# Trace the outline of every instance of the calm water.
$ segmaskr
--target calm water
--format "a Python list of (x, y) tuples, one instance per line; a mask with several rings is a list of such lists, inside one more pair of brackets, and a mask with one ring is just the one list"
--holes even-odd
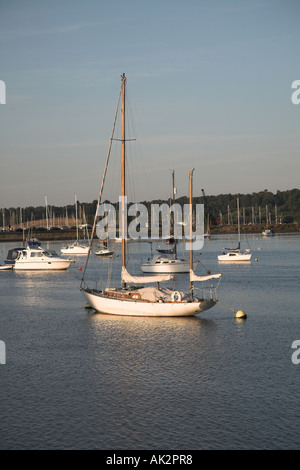
[[(253, 261), (248, 265), (217, 265), (217, 255), (227, 243), (235, 242), (234, 236), (223, 239), (219, 237), (205, 243), (200, 260), (207, 268), (224, 274), (218, 293), (219, 302), (236, 309), (242, 309), (249, 315), (245, 321), (237, 321), (232, 311), (220, 304), (198, 317), (178, 319), (111, 317), (84, 309), (85, 300), (79, 290), (84, 258), (80, 257), (66, 272), (44, 273), (0, 272), (0, 339), (6, 343), (6, 364), (0, 365), (0, 449), (147, 449), (151, 450), (238, 449), (300, 449), (300, 366), (292, 363), (292, 342), (300, 338), (300, 235), (284, 235), (264, 240), (256, 236), (247, 239), (254, 252)], [(18, 244), (0, 244), (1, 265), (9, 248)], [(131, 260), (136, 264), (140, 261), (138, 252), (133, 246)], [(99, 271), (99, 262), (92, 256), (91, 269)], [(150, 244), (142, 244), (142, 255), (150, 254)], [(61, 243), (47, 245), (59, 251)]]

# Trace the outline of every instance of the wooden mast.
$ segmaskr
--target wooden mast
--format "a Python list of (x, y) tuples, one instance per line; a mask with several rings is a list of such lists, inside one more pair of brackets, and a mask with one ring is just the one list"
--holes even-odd
[[(193, 245), (192, 236), (193, 232), (192, 231), (192, 225), (193, 220), (192, 213), (193, 191), (193, 169), (190, 173), (189, 177), (190, 183), (190, 202), (189, 200), (190, 206), (190, 271), (193, 270), (193, 252), (192, 243)], [(190, 287), (189, 285), (190, 291), (190, 296), (193, 297), (193, 283), (190, 279)]]
[(239, 211), (240, 213), (239, 204), (239, 198), (237, 198), (237, 211), (238, 227), (238, 247), (240, 250), (240, 219), (239, 215), (240, 217)]
[[(123, 72), (122, 79), (122, 180), (121, 184), (122, 196), (122, 267), (125, 267), (126, 263), (125, 240), (125, 92), (126, 78)], [(126, 283), (122, 281), (122, 287), (124, 288), (126, 287)]]

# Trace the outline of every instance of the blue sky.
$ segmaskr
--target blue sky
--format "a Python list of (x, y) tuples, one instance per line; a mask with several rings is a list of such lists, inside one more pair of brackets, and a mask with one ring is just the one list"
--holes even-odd
[[(200, 196), (202, 187), (208, 195), (226, 193), (250, 193), (266, 189), (272, 191), (299, 188), (300, 160), (300, 105), (291, 104), (292, 82), (300, 78), (299, 58), (300, 32), (299, 24), (300, 4), (298, 0), (153, 0), (149, 2), (142, 0), (84, 0), (13, 0), (0, 0), (0, 79), (6, 83), (6, 105), (0, 105), (1, 150), (0, 193), (0, 207), (35, 206), (44, 204), (45, 194), (50, 205), (73, 204), (75, 192), (80, 202), (90, 202), (98, 196), (121, 81), (120, 76), (125, 71), (128, 81), (128, 91), (135, 121), (137, 142), (129, 145), (141, 151), (141, 169), (134, 167), (136, 199), (141, 200), (169, 197), (171, 184), (170, 169), (174, 169), (178, 196), (187, 194), (188, 174), (194, 167), (194, 193)], [(115, 189), (106, 195), (113, 199), (118, 193), (118, 178), (111, 173), (108, 177), (108, 187)]]

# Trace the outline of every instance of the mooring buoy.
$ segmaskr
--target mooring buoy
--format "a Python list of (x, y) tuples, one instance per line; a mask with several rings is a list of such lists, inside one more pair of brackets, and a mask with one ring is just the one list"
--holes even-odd
[(246, 318), (247, 316), (243, 310), (238, 310), (236, 313), (236, 318)]

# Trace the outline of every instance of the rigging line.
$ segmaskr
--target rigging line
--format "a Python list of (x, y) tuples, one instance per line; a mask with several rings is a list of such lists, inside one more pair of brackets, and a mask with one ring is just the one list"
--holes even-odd
[(91, 250), (92, 243), (93, 241), (96, 224), (96, 219), (101, 200), (103, 189), (105, 179), (108, 166), (108, 165), (110, 154), (113, 138), (118, 112), (120, 100), (122, 92), (122, 87), (121, 87), (118, 99), (116, 112), (115, 115), (112, 132), (110, 141), (109, 148), (105, 165), (102, 181), (100, 190), (98, 200), (95, 216), (91, 235), (91, 238), (85, 264), (81, 281), (81, 286), (83, 282)]

